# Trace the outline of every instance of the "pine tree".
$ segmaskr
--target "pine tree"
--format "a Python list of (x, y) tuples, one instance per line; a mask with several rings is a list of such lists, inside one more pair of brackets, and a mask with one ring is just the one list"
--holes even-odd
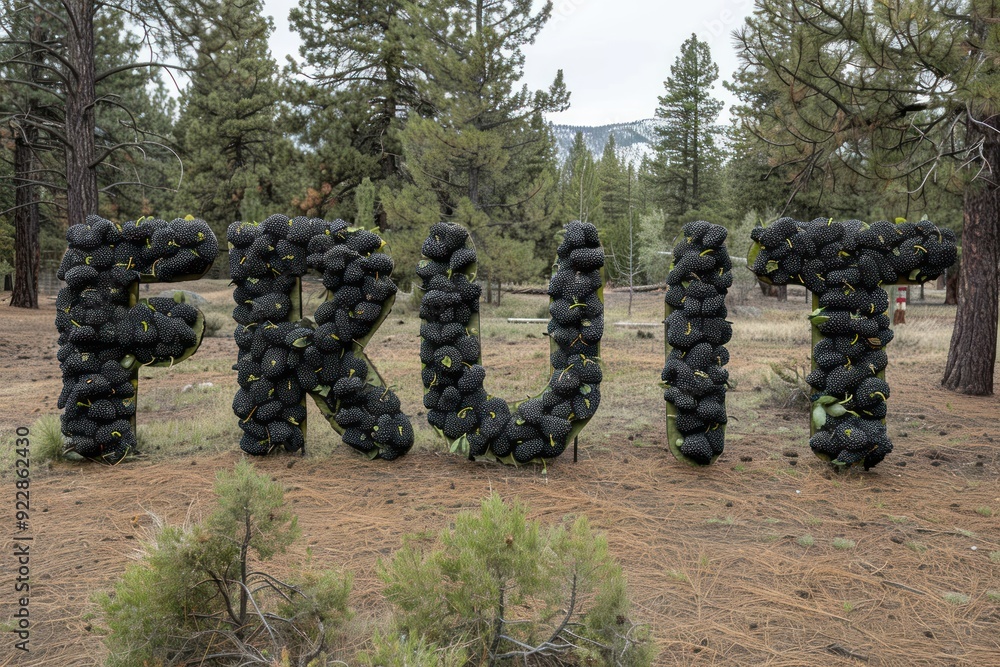
[(374, 214), (376, 202), (376, 189), (370, 178), (365, 177), (356, 189), (355, 194), (356, 213), (355, 222), (356, 226), (366, 227), (370, 225), (374, 219)]
[(144, 94), (145, 82), (135, 83), (134, 72), (169, 67), (161, 62), (141, 62), (137, 39), (126, 32), (126, 26), (143, 35), (142, 58), (153, 45), (179, 58), (188, 43), (190, 25), (197, 22), (202, 0), (179, 4), (139, 1), (127, 3), (86, 0), (59, 3), (48, 0), (1, 0), (0, 5), (0, 75), (0, 123), (14, 144), (9, 177), (15, 184), (14, 218), (17, 231), (17, 272), (11, 306), (37, 307), (38, 260), (42, 228), (79, 224), (99, 210), (101, 193), (115, 195), (126, 183), (133, 184), (144, 168), (139, 164), (159, 151), (143, 123), (150, 119), (140, 109), (129, 106)]
[(574, 141), (561, 172), (561, 197), (560, 218), (568, 221), (573, 219), (598, 225), (601, 217), (602, 207), (597, 172), (597, 163), (584, 140), (582, 132), (577, 132)]
[[(294, 106), (289, 116), (289, 126), (299, 142), (308, 148), (313, 196), (305, 197), (300, 204), (308, 214), (323, 215), (336, 208), (366, 176), (377, 186), (387, 181), (395, 186), (402, 175), (399, 133), (407, 116), (425, 115), (431, 111), (419, 91), (417, 62), (405, 52), (405, 43), (412, 30), (408, 0), (303, 0), (290, 14), (291, 27), (301, 38), (300, 56), (292, 65), (290, 71), (303, 77), (287, 90)], [(385, 211), (378, 208), (378, 227), (386, 229)]]
[(606, 142), (598, 167), (599, 190), (601, 199), (601, 205), (604, 224), (610, 227), (617, 225), (627, 218), (628, 167), (622, 163), (617, 153), (617, 145), (613, 132)]
[(116, 76), (106, 78), (97, 86), (97, 92), (103, 103), (96, 108), (95, 124), (98, 135), (98, 149), (117, 147), (99, 169), (97, 175), (100, 192), (99, 213), (112, 220), (132, 220), (164, 211), (172, 203), (180, 172), (173, 123), (176, 104), (163, 81), (163, 70), (158, 67), (130, 67), (134, 63), (141, 63), (144, 50), (148, 48), (141, 35), (129, 31), (125, 13), (109, 12), (95, 18), (98, 48), (95, 58), (98, 69), (104, 71), (123, 68)]
[(660, 97), (656, 115), (663, 123), (655, 129), (660, 139), (656, 147), (657, 153), (653, 168), (654, 180), (661, 190), (661, 203), (669, 215), (679, 218), (691, 210), (701, 208), (718, 194), (718, 171), (722, 161), (721, 147), (717, 144), (722, 130), (716, 123), (723, 104), (712, 96), (713, 85), (718, 78), (718, 68), (712, 59), (708, 44), (699, 40), (693, 33), (684, 43), (665, 83), (666, 94)]
[(774, 94), (774, 103), (756, 110), (749, 127), (768, 147), (771, 161), (788, 169), (796, 190), (819, 180), (833, 186), (842, 181), (867, 181), (870, 188), (921, 198), (935, 181), (952, 184), (965, 201), (957, 316), (942, 384), (953, 391), (978, 395), (993, 394), (1000, 291), (1000, 187), (991, 175), (1000, 172), (1000, 12), (994, 2), (975, 0), (940, 7), (935, 3), (874, 3), (809, 0), (804, 7), (786, 0), (758, 0), (756, 9), (737, 36), (744, 65), (766, 74), (762, 81)]
[(257, 205), (257, 214), (267, 202), (273, 155), (277, 132), (276, 119), (279, 91), (276, 81), (276, 65), (268, 50), (267, 39), (273, 29), (271, 18), (262, 15), (263, 0), (222, 0), (218, 20), (208, 27), (197, 50), (196, 71), (183, 98), (183, 106), (179, 122), (186, 172), (177, 203), (183, 211), (203, 218), (221, 235), (230, 223), (244, 218), (246, 204)]
[[(501, 237), (528, 243), (551, 238), (554, 220), (539, 218), (554, 210), (547, 196), (555, 186), (554, 141), (542, 114), (566, 109), (569, 102), (560, 70), (547, 90), (530, 91), (526, 86), (519, 87), (524, 59), (522, 48), (533, 40), (551, 14), (551, 1), (533, 13), (531, 0), (435, 0), (411, 6), (412, 30), (406, 41), (406, 53), (424, 74), (419, 84), (421, 96), (433, 105), (434, 117), (410, 116), (401, 137), (405, 168), (413, 184), (382, 198), (393, 222), (405, 227), (436, 219), (454, 220), (469, 227), (480, 248), (483, 267), (491, 267), (490, 258), (501, 251), (504, 245), (493, 241), (500, 229)], [(493, 276), (512, 280), (516, 276)]]

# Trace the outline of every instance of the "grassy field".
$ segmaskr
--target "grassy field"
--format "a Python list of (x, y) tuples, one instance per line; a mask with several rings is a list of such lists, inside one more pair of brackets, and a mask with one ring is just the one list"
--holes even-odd
[[(663, 327), (647, 328), (653, 338), (639, 337), (637, 329), (611, 326), (618, 321), (659, 323), (663, 317), (662, 293), (637, 294), (632, 314), (626, 313), (627, 294), (609, 292), (601, 408), (581, 437), (579, 464), (568, 453), (547, 466), (518, 468), (471, 462), (447, 452), (425, 421), (421, 400), (418, 315), (405, 294), (366, 350), (414, 420), (417, 444), (408, 456), (394, 463), (368, 461), (343, 444), (311, 405), (306, 455), (275, 455), (256, 463), (281, 481), (303, 528), (304, 540), (284, 566), (292, 569), (308, 548), (320, 564), (352, 571), (354, 619), (338, 646), (338, 657), (348, 663), (387, 614), (375, 565), (401, 546), (404, 534), (433, 534), (492, 491), (524, 500), (544, 523), (583, 513), (605, 534), (628, 575), (636, 620), (649, 624), (661, 651), (661, 665), (996, 665), (1000, 654), (1000, 456), (994, 440), (1000, 433), (998, 399), (957, 396), (939, 387), (955, 310), (935, 303), (942, 295), (930, 291), (928, 304), (911, 306), (889, 349), (890, 431), (897, 449), (875, 470), (837, 473), (808, 451), (808, 414), (772, 368), (806, 368), (810, 352), (805, 294), (792, 290), (789, 302), (781, 304), (755, 296), (734, 315), (727, 449), (713, 468), (695, 470), (675, 461), (666, 450), (662, 391), (658, 385), (663, 359)], [(193, 358), (172, 368), (141, 371), (137, 430), (143, 457), (114, 467), (58, 461), (42, 463), (44, 452), (59, 446), (52, 428), (60, 386), (52, 299), (37, 313), (5, 309), (0, 334), (0, 431), (3, 435), (0, 483), (12, 485), (12, 428), (29, 425), (33, 432), (32, 505), (32, 652), (14, 659), (3, 645), (0, 665), (98, 665), (102, 662), (101, 623), (91, 597), (117, 580), (155, 520), (181, 522), (206, 508), (214, 472), (237, 461), (239, 432), (230, 405), (236, 388), (229, 289), (222, 281), (202, 281), (195, 287), (212, 303), (205, 311), (221, 325)], [(502, 307), (484, 306), (482, 330), (488, 390), (512, 400), (536, 393), (548, 378), (548, 342), (542, 325), (508, 325), (506, 317), (540, 317), (546, 310), (545, 296), (505, 295)], [(0, 624), (10, 616), (12, 595), (0, 596)], [(320, 294), (310, 288), (306, 308), (315, 308)]]

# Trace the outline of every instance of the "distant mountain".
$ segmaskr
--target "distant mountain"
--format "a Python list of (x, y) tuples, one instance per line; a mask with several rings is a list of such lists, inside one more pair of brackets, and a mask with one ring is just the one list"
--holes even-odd
[(626, 165), (632, 161), (637, 168), (645, 157), (653, 158), (654, 146), (657, 139), (654, 129), (661, 121), (654, 119), (645, 119), (636, 121), (595, 127), (587, 126), (556, 125), (552, 127), (557, 143), (559, 161), (565, 161), (573, 144), (576, 134), (581, 131), (589, 150), (599, 159), (611, 134), (614, 134), (618, 155)]

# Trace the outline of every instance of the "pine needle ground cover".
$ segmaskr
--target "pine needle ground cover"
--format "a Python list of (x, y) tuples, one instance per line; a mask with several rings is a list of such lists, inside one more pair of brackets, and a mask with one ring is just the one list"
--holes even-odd
[[(636, 620), (648, 623), (661, 652), (656, 665), (856, 664), (842, 649), (884, 665), (991, 664), (1000, 618), (996, 595), (1000, 558), (1000, 461), (994, 441), (1000, 428), (995, 400), (960, 396), (938, 388), (955, 310), (939, 305), (944, 294), (928, 289), (928, 305), (910, 304), (906, 325), (897, 328), (886, 378), (894, 390), (888, 429), (896, 448), (892, 457), (867, 473), (859, 469), (839, 474), (810, 453), (807, 412), (775, 405), (766, 387), (771, 364), (807, 363), (811, 350), (805, 292), (792, 286), (787, 306), (751, 297), (759, 318), (731, 308), (730, 379), (726, 450), (711, 468), (694, 469), (678, 464), (666, 449), (662, 390), (654, 380), (664, 362), (662, 332), (649, 340), (612, 324), (625, 319), (627, 292), (606, 291), (602, 407), (581, 438), (579, 464), (563, 454), (543, 470), (474, 462), (448, 452), (421, 412), (419, 317), (404, 295), (366, 349), (413, 418), (416, 442), (402, 465), (368, 461), (343, 444), (312, 403), (307, 407), (314, 423), (305, 459), (287, 455), (254, 462), (283, 484), (303, 534), (288, 562), (310, 553), (322, 565), (352, 572), (354, 620), (336, 655), (351, 664), (388, 610), (376, 563), (402, 547), (404, 535), (426, 536), (428, 546), (461, 510), (475, 510), (493, 489), (507, 500), (521, 499), (546, 526), (583, 513), (624, 566)], [(197, 355), (173, 368), (142, 368), (137, 439), (147, 458), (108, 467), (58, 462), (33, 468), (33, 503), (36, 532), (33, 650), (24, 665), (101, 665), (104, 657), (90, 595), (119, 579), (155, 514), (176, 525), (210, 500), (214, 472), (234, 465), (242, 432), (232, 414), (236, 345), (231, 337), (206, 337)], [(4, 432), (52, 414), (61, 388), (53, 300), (36, 312), (4, 313), (0, 347), (13, 363), (0, 367), (0, 427)], [(483, 304), (483, 364), (508, 398), (526, 397), (546, 383), (549, 345), (543, 326), (507, 324), (508, 315), (537, 316), (549, 297), (511, 294), (500, 311)], [(663, 293), (636, 294), (632, 320), (662, 320)], [(232, 289), (223, 281), (202, 281), (197, 288), (213, 307), (232, 308)], [(304, 309), (314, 310), (326, 296), (321, 282), (303, 286)], [(152, 284), (149, 295), (174, 286)]]

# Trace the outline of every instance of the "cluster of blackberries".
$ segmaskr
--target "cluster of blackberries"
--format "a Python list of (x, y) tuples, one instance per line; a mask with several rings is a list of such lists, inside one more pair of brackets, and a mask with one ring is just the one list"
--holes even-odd
[(136, 447), (133, 425), (136, 397), (134, 378), (139, 364), (168, 363), (199, 343), (194, 327), (199, 315), (193, 307), (167, 299), (153, 298), (130, 307), (133, 291), (143, 275), (156, 275), (159, 280), (169, 279), (157, 273), (163, 262), (177, 256), (176, 249), (167, 251), (168, 256), (157, 253), (151, 244), (137, 243), (136, 229), (143, 226), (146, 240), (159, 233), (156, 248), (162, 251), (165, 238), (201, 249), (166, 265), (171, 278), (188, 273), (204, 273), (216, 257), (218, 249), (214, 236), (203, 221), (176, 220), (170, 223), (150, 220), (118, 224), (92, 215), (85, 224), (70, 227), (66, 236), (69, 245), (56, 276), (67, 283), (56, 299), (56, 327), (60, 334), (58, 355), (63, 375), (63, 389), (57, 405), (62, 410), (62, 431), (68, 438), (67, 449), (86, 457), (116, 463)]
[[(758, 276), (765, 277), (775, 285), (802, 284), (818, 296), (830, 291), (848, 294), (858, 289), (873, 290), (883, 284), (892, 285), (904, 281), (923, 283), (939, 277), (957, 258), (956, 236), (951, 230), (939, 228), (929, 221), (895, 224), (884, 220), (868, 225), (858, 220), (836, 223), (829, 219), (818, 219), (803, 223), (789, 218), (782, 218), (767, 227), (756, 227), (750, 236), (761, 247), (750, 269)], [(854, 301), (836, 300), (846, 306), (855, 302)]]
[(750, 235), (760, 248), (751, 268), (754, 273), (776, 284), (801, 283), (817, 296), (820, 308), (809, 317), (822, 337), (813, 350), (814, 369), (806, 381), (818, 392), (814, 399), (814, 426), (819, 427), (809, 443), (816, 453), (841, 465), (861, 464), (868, 470), (893, 450), (884, 425), (889, 388), (882, 376), (888, 361), (884, 348), (894, 337), (887, 314), (890, 299), (881, 285), (909, 281), (924, 282), (938, 277), (957, 257), (954, 233), (927, 222), (895, 224), (883, 221), (867, 225), (859, 221), (836, 223), (826, 218), (802, 223), (784, 217), (768, 227), (756, 227)]
[[(231, 275), (236, 284), (234, 318), (239, 323), (234, 335), (240, 351), (236, 367), (240, 388), (232, 404), (244, 432), (240, 447), (249, 454), (264, 455), (279, 445), (294, 452), (305, 446), (301, 426), (306, 418), (305, 395), (310, 392), (350, 446), (370, 456), (392, 460), (406, 453), (413, 444), (412, 426), (393, 391), (377, 386), (378, 376), (364, 355), (363, 346), (390, 308), (397, 289), (390, 279), (393, 261), (380, 251), (385, 242), (374, 232), (350, 228), (346, 222), (273, 215), (261, 223), (233, 223), (228, 230)], [(330, 296), (315, 312), (315, 325), (301, 318), (300, 278), (311, 268), (320, 272)]]
[(665, 387), (664, 398), (674, 406), (673, 430), (668, 422), (668, 437), (680, 436), (674, 443), (685, 458), (699, 465), (706, 465), (724, 451), (726, 415), (725, 399), (727, 386), (729, 353), (725, 346), (732, 337), (732, 325), (727, 320), (726, 296), (733, 280), (731, 260), (726, 246), (727, 230), (721, 226), (699, 221), (686, 224), (682, 230), (683, 237), (674, 249), (672, 267), (667, 279), (668, 289), (665, 298), (667, 310), (667, 341), (670, 348), (661, 378)]
[(478, 322), (480, 287), (475, 281), (476, 251), (468, 245), (469, 232), (454, 223), (435, 223), (421, 249), (425, 258), (416, 269), (421, 281), (421, 362), (428, 422), (451, 440), (466, 443), (471, 459), (491, 452), (495, 457), (521, 463), (556, 457), (564, 451), (574, 422), (589, 420), (599, 407), (602, 372), (599, 357), (603, 326), (603, 304), (600, 297), (604, 256), (595, 226), (572, 221), (565, 229), (565, 237), (558, 249), (558, 263), (549, 287), (551, 319), (548, 332), (554, 344), (550, 359), (553, 371), (550, 383), (541, 396), (518, 403), (513, 413), (505, 400), (488, 395), (483, 386), (486, 374), (481, 362)]
[[(218, 242), (214, 233), (205, 221), (193, 219), (175, 219), (171, 221), (149, 218), (140, 219), (120, 225), (120, 241), (114, 244), (114, 264), (129, 270), (136, 268), (151, 282), (170, 282), (186, 276), (199, 277), (211, 266), (219, 251)], [(84, 238), (89, 238), (90, 234), (85, 229), (77, 233)]]

